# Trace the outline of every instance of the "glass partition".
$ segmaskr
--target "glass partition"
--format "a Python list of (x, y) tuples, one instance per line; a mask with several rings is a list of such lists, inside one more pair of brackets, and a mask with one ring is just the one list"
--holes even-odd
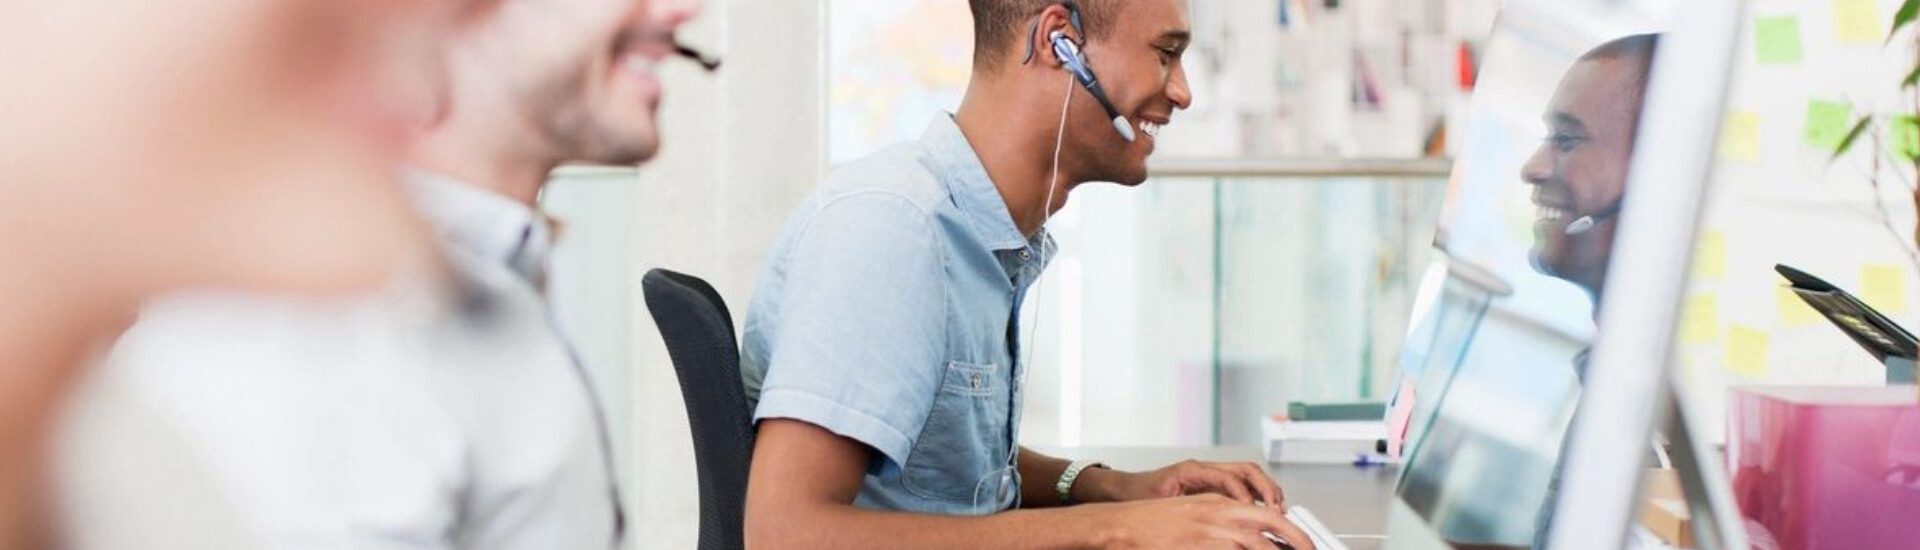
[(1427, 261), (1444, 186), (1445, 163), (1412, 162), (1412, 173), (1271, 175), (1179, 173), (1131, 190), (1112, 186), (1081, 188), (1051, 226), (1062, 250), (1024, 311), (1032, 342), (1023, 441), (1032, 446), (1138, 446), (1253, 445), (1260, 442), (1260, 418), (1284, 412), (1289, 401), (1384, 400), (1389, 394), (1418, 279)]

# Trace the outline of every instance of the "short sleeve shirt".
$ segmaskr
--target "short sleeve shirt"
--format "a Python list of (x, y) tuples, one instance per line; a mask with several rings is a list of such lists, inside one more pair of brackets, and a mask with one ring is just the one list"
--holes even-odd
[(1016, 506), (1020, 483), (1016, 466), (1022, 371), (1018, 358), (1019, 306), (1055, 249), (1044, 229), (1029, 238), (1021, 233), (971, 145), (950, 116), (940, 116), (918, 141), (900, 144), (835, 171), (792, 215), (772, 248), (748, 311), (742, 356), (743, 376), (750, 399), (756, 402), (755, 421), (773, 418), (803, 421), (865, 444), (875, 451), (856, 504), (867, 508), (951, 515), (985, 515)]

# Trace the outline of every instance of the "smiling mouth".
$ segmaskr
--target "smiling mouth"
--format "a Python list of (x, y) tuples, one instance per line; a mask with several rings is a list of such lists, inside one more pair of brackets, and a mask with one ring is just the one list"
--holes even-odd
[(1170, 119), (1166, 116), (1157, 114), (1149, 114), (1145, 115), (1137, 115), (1131, 118), (1137, 122), (1137, 126), (1141, 134), (1146, 135), (1148, 142), (1157, 142), (1163, 129), (1170, 123)]
[(1542, 221), (1556, 222), (1564, 219), (1569, 215), (1568, 211), (1564, 209), (1544, 206), (1537, 206), (1537, 211), (1536, 218)]
[(658, 58), (642, 53), (625, 53), (620, 59), (620, 67), (624, 72), (637, 76), (652, 77), (659, 62)]
[(1559, 189), (1549, 188), (1544, 186), (1536, 187), (1530, 201), (1536, 208), (1536, 219), (1545, 222), (1559, 222), (1569, 219), (1573, 214), (1571, 206), (1566, 204), (1571, 201), (1560, 200), (1562, 194)]

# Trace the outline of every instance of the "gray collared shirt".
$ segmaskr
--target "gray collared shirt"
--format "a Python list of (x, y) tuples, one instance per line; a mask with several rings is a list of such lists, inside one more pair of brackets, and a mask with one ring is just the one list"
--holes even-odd
[(1017, 229), (1003, 199), (970, 144), (950, 116), (940, 116), (918, 141), (900, 144), (836, 170), (793, 214), (770, 252), (748, 311), (742, 357), (743, 373), (757, 421), (770, 418), (801, 420), (863, 443), (875, 451), (856, 504), (869, 508), (956, 515), (983, 515), (1014, 507), (1020, 490), (1016, 464), (1023, 364), (1018, 361), (1018, 308), (1055, 249), (1044, 230), (1029, 239)]

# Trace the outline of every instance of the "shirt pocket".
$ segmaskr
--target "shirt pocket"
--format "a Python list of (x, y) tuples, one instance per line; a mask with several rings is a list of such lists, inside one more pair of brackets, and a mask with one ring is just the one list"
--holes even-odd
[(976, 513), (987, 513), (1000, 509), (997, 494), (980, 495), (981, 487), (998, 488), (1009, 467), (1008, 414), (1009, 388), (995, 364), (980, 365), (952, 362), (945, 367), (939, 392), (935, 397), (930, 414), (903, 467), (903, 485), (917, 496), (967, 506)]

